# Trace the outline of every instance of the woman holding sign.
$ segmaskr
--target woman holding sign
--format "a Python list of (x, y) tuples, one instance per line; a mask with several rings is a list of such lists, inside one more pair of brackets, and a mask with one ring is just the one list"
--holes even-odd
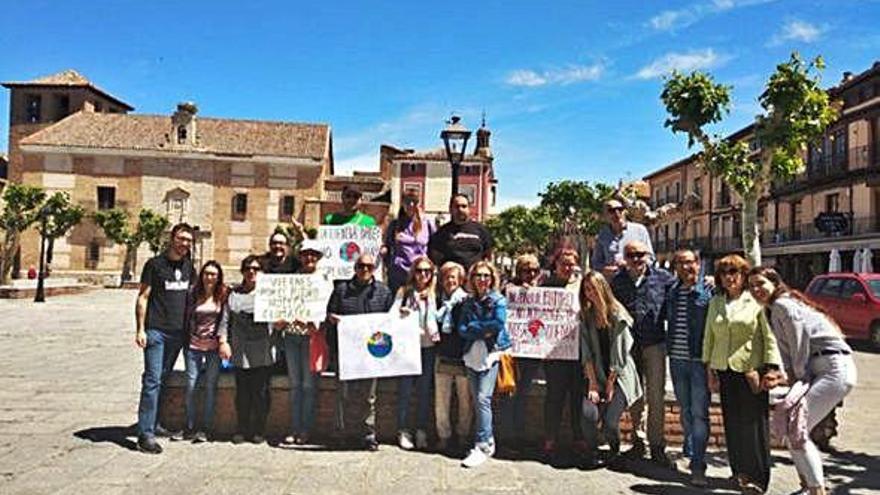
[[(435, 266), (425, 255), (414, 260), (407, 282), (398, 290), (392, 311), (397, 308), (403, 317), (411, 313), (418, 313), (421, 355), (421, 374), (417, 376), (402, 376), (398, 381), (397, 406), (398, 444), (403, 450), (411, 450), (415, 447), (422, 451), (428, 448), (427, 431), (429, 425), (435, 354), (434, 346), (440, 339), (437, 321), (437, 312), (435, 290)], [(407, 420), (413, 385), (417, 390), (417, 410), (415, 444), (409, 429)]]
[[(291, 434), (284, 438), (283, 443), (300, 445), (307, 444), (315, 419), (315, 409), (319, 372), (311, 367), (311, 354), (312, 340), (325, 338), (323, 334), (318, 334), (318, 322), (297, 320), (285, 326), (283, 339), (290, 389)], [(316, 277), (317, 264), (323, 254), (313, 241), (305, 239), (299, 249), (299, 274), (312, 274)]]
[(478, 261), (469, 269), (468, 286), (472, 296), (463, 303), (461, 318), (458, 328), (464, 343), (463, 359), (467, 368), (476, 410), (476, 437), (474, 447), (461, 464), (465, 467), (478, 467), (496, 453), (492, 425), (492, 400), (499, 368), (499, 361), (502, 353), (510, 348), (511, 344), (506, 325), (507, 300), (498, 292), (499, 278), (495, 268), (489, 261)]
[[(545, 359), (543, 365), (546, 382), (546, 393), (544, 407), (544, 440), (542, 452), (546, 459), (553, 461), (557, 454), (557, 442), (564, 410), (567, 402), (574, 449), (577, 454), (587, 454), (587, 447), (580, 422), (581, 402), (583, 386), (583, 376), (576, 360)], [(542, 286), (564, 288), (573, 294), (577, 294), (581, 278), (577, 274), (580, 260), (578, 252), (572, 247), (561, 247), (554, 256), (554, 273)]]
[(620, 419), (623, 412), (643, 394), (635, 363), (630, 351), (634, 343), (631, 333), (632, 319), (621, 303), (616, 299), (610, 286), (600, 271), (589, 271), (581, 283), (579, 297), (581, 306), (580, 351), (583, 374), (587, 378), (586, 397), (582, 402), (582, 410), (586, 428), (585, 434), (587, 443), (587, 467), (595, 466), (598, 447), (598, 425), (601, 420), (604, 436), (610, 447), (609, 464), (613, 464), (618, 457), (620, 445)]
[(417, 190), (407, 190), (403, 197), (397, 217), (391, 221), (385, 232), (383, 245), (379, 254), (384, 257), (388, 270), (388, 284), (391, 291), (396, 294), (398, 289), (405, 283), (417, 258), (427, 255), (429, 238), (436, 231), (434, 224), (430, 219), (423, 217), (419, 204), (421, 199)]

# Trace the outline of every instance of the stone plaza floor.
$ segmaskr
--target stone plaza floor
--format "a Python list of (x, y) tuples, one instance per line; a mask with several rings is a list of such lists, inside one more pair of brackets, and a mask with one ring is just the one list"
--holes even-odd
[[(634, 464), (628, 472), (554, 468), (533, 460), (492, 460), (476, 471), (461, 469), (458, 460), (435, 454), (405, 452), (392, 445), (383, 445), (378, 453), (316, 449), (290, 450), (264, 445), (233, 445), (225, 441), (197, 445), (162, 441), (166, 453), (158, 456), (137, 453), (130, 427), (135, 419), (143, 354), (134, 346), (134, 290), (101, 290), (86, 294), (56, 297), (39, 306), (28, 300), (0, 300), (0, 494), (85, 493), (93, 495), (109, 493), (268, 494), (283, 493), (380, 493), (384, 494), (471, 493), (624, 493), (667, 494), (712, 492), (735, 493), (723, 483), (729, 473), (722, 452), (712, 452), (709, 474), (712, 484), (708, 491), (688, 487), (686, 475), (656, 469), (647, 462)], [(837, 451), (826, 455), (826, 475), (833, 493), (880, 493), (880, 376), (880, 355), (861, 349), (856, 356), (861, 382), (839, 413), (840, 435), (831, 442)], [(787, 452), (776, 451), (770, 494), (794, 493), (799, 483)]]

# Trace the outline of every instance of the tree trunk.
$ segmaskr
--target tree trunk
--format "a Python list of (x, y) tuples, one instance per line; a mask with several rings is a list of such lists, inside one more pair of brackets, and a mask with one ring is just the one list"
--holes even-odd
[(1, 253), (0, 251), (0, 285), (6, 285), (9, 283), (10, 273), (14, 264), (14, 260), (18, 247), (18, 234), (7, 232), (6, 233)]
[(758, 194), (750, 194), (742, 197), (742, 234), (743, 248), (745, 252), (746, 258), (753, 267), (761, 265), (761, 251), (759, 235), (759, 227), (757, 215), (758, 209)]
[(134, 257), (136, 253), (136, 247), (131, 245), (126, 244), (125, 253), (120, 282), (120, 286), (131, 280), (133, 276), (132, 272), (132, 268), (134, 261)]

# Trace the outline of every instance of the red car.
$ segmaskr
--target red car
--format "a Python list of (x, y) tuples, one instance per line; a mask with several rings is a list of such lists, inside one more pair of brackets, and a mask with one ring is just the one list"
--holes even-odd
[(830, 273), (814, 277), (807, 288), (806, 294), (809, 298), (823, 307), (835, 320), (848, 338), (856, 340), (870, 340), (875, 348), (880, 349), (880, 273)]

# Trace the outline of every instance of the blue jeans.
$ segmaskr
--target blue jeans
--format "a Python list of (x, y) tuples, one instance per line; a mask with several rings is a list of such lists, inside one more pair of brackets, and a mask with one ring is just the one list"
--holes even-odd
[(492, 399), (499, 369), (499, 365), (496, 361), (488, 370), (482, 371), (477, 371), (467, 368), (468, 377), (470, 382), (474, 404), (476, 420), (476, 426), (475, 439), (476, 443), (490, 443), (494, 442), (493, 431), (492, 408)]
[(537, 359), (525, 358), (515, 358), (516, 370), (516, 392), (511, 396), (504, 397), (501, 401), (501, 409), (500, 428), (503, 436), (502, 441), (506, 443), (510, 441), (514, 442), (522, 440), (525, 435), (525, 406), (528, 394), (534, 380), (541, 368), (541, 361)]
[(685, 437), (685, 451), (690, 454), (691, 460), (690, 466), (691, 472), (706, 472), (705, 455), (709, 432), (709, 409), (710, 393), (708, 389), (705, 365), (701, 361), (670, 359), (670, 369), (676, 398), (681, 408), (680, 417)]
[(172, 368), (182, 348), (184, 336), (183, 332), (166, 332), (156, 329), (146, 329), (147, 344), (143, 351), (144, 357), (144, 369), (138, 411), (138, 428), (139, 436), (143, 438), (151, 438), (155, 436), (155, 428), (158, 421), (161, 389), (168, 374)]
[(398, 430), (405, 430), (408, 426), (407, 418), (412, 394), (412, 389), (415, 384), (417, 395), (416, 429), (427, 430), (430, 425), (430, 413), (433, 402), (432, 388), (434, 373), (435, 349), (431, 347), (421, 348), (421, 375), (399, 377), (397, 399), (397, 422)]
[(203, 421), (201, 428), (209, 431), (213, 431), (213, 422), (217, 384), (219, 379), (220, 361), (218, 351), (201, 351), (188, 348), (185, 351), (185, 360), (187, 381), (185, 397), (186, 417), (186, 427), (188, 431), (196, 431), (196, 408), (195, 391), (199, 378), (202, 377), (205, 394), (203, 406)]
[(304, 434), (309, 434), (314, 424), (317, 393), (317, 385), (318, 375), (311, 372), (310, 363), (310, 345), (311, 337), (307, 335), (284, 335), (284, 347), (290, 388), (289, 392), (291, 419), (291, 434), (295, 435)]

